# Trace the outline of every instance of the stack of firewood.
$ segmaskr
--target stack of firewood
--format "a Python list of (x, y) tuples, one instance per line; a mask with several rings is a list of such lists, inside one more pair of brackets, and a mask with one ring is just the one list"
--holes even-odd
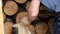
[[(16, 33), (18, 31), (19, 28), (18, 29), (16, 28), (16, 29), (13, 29), (14, 27), (13, 26), (14, 24), (18, 24), (21, 23), (21, 20), (23, 17), (27, 17), (28, 16), (28, 11), (27, 11), (29, 9), (29, 6), (30, 6), (31, 0), (3, 0), (3, 15), (4, 17), (3, 18), (4, 18), (4, 31), (5, 33), (4, 34), (12, 34), (12, 33), (14, 34), (15, 33), (15, 34), (18, 34), (18, 33)], [(48, 34), (49, 33), (49, 34), (54, 34), (54, 23), (55, 23), (55, 20), (57, 16), (54, 13), (52, 13), (46, 10), (46, 7), (44, 5), (41, 4), (41, 6), (39, 7), (40, 10), (39, 11), (41, 12), (38, 15), (37, 19), (31, 23), (30, 25), (27, 26), (31, 33), (31, 34)], [(13, 27), (13, 28), (12, 27)], [(17, 30), (16, 30), (17, 29)], [(14, 31), (14, 32), (13, 32)]]

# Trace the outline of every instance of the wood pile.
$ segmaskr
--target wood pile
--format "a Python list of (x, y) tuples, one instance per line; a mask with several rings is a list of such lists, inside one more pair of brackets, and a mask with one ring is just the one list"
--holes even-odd
[[(21, 23), (21, 20), (23, 17), (28, 17), (28, 11), (27, 11), (29, 8), (31, 0), (3, 0), (3, 15), (4, 17), (3, 18), (4, 18), (4, 31), (5, 33), (4, 34), (12, 34), (13, 33), (13, 34), (22, 34), (18, 32), (23, 32), (21, 30), (24, 30), (24, 33), (22, 33), (23, 34), (25, 33), (25, 34), (47, 34), (47, 33), (54, 34), (54, 26), (53, 26), (55, 22), (55, 19), (57, 18), (56, 14), (53, 13), (46, 10), (46, 7), (44, 5), (42, 5), (39, 7), (39, 10), (40, 11), (36, 20), (32, 22), (31, 22), (31, 24), (28, 25), (28, 26), (24, 26), (23, 24), (20, 24)], [(13, 26), (13, 25), (18, 24), (18, 26), (17, 25), (16, 26)], [(19, 29), (19, 27), (18, 26), (23, 26)], [(18, 29), (15, 29), (15, 28), (18, 28)], [(11, 19), (10, 21), (9, 19)], [(28, 28), (28, 30), (26, 30)], [(28, 27), (26, 28), (26, 27)], [(28, 30), (30, 30), (28, 31)], [(36, 24), (35, 23), (36, 23)], [(20, 25), (19, 24), (20, 24)], [(35, 25), (34, 25), (35, 24)], [(14, 28), (14, 29), (13, 29)], [(23, 28), (23, 29), (22, 28)], [(25, 29), (24, 29), (25, 28)], [(20, 31), (19, 31), (20, 30)], [(25, 32), (26, 31), (26, 32)]]

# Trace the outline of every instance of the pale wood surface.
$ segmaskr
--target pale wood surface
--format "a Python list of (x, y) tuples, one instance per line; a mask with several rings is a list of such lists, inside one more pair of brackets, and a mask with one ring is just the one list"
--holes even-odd
[(0, 0), (0, 34), (4, 34), (3, 29), (4, 31), (3, 26), (3, 19), (2, 8), (2, 0)]
[(13, 27), (17, 27), (18, 29), (18, 34), (31, 34), (30, 29), (29, 31), (28, 26), (25, 26), (25, 25), (21, 23), (16, 23), (18, 24), (14, 24)]

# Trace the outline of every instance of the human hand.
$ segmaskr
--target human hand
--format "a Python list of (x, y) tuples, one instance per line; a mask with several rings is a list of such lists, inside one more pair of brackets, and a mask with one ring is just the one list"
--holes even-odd
[(21, 23), (26, 24), (24, 25), (29, 25), (30, 23), (29, 19), (27, 18), (29, 17), (24, 17), (21, 19)]

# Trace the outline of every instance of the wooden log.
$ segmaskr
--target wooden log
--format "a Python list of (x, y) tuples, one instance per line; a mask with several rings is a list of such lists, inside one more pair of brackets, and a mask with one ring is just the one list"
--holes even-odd
[(28, 16), (28, 13), (24, 11), (25, 12), (18, 13), (17, 17), (16, 18), (16, 23), (21, 23), (21, 19)]
[(39, 14), (39, 17), (43, 18), (47, 18), (51, 16), (53, 16), (58, 17), (54, 14), (50, 14), (52, 13), (48, 14)]
[(26, 2), (28, 0), (14, 0), (18, 3), (22, 3), (21, 4)]
[(2, 6), (2, 0), (0, 0), (0, 34), (4, 34), (4, 32), (3, 21), (4, 21), (3, 18)]
[(28, 10), (30, 6), (30, 2), (31, 3), (29, 0), (26, 4), (26, 10)]
[(15, 14), (18, 10), (18, 5), (13, 1), (7, 1), (4, 7), (4, 10), (5, 14), (9, 15), (10, 16)]
[(41, 10), (46, 10), (46, 7), (43, 5), (42, 5), (38, 8)]
[(12, 26), (13, 26), (12, 22), (5, 22), (4, 25), (4, 34), (12, 34)]
[(39, 17), (44, 18), (48, 18), (50, 16), (47, 14), (39, 14)]
[(56, 17), (52, 18), (51, 18), (48, 23), (49, 27), (50, 28), (54, 27), (54, 25)]
[(47, 25), (43, 22), (39, 23), (37, 23), (35, 27), (37, 34), (45, 34), (48, 30), (48, 29)]
[(48, 23), (49, 27), (49, 32), (52, 34), (54, 34), (54, 25), (56, 17), (52, 18), (51, 18)]
[(31, 34), (30, 29), (29, 31), (28, 27), (21, 23), (18, 23), (12, 26), (18, 28), (18, 34)]
[(50, 28), (49, 27), (49, 32), (52, 34), (54, 34), (55, 30), (54, 31), (54, 27)]
[(33, 25), (29, 25), (28, 27), (31, 32), (31, 34), (35, 34), (35, 27)]

